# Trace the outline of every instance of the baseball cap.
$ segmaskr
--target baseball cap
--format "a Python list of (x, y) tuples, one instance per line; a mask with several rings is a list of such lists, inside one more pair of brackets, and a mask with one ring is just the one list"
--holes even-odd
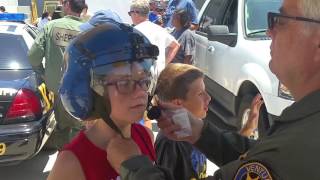
[(93, 28), (98, 25), (101, 24), (108, 22), (116, 21), (117, 22), (122, 23), (122, 20), (119, 15), (115, 12), (109, 9), (107, 10), (100, 10), (94, 13), (94, 15), (90, 18), (88, 22), (84, 23), (79, 27), (81, 31), (86, 31)]

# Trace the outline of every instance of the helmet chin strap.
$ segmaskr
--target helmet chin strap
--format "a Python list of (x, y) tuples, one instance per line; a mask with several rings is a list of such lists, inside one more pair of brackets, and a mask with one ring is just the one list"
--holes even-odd
[(120, 134), (122, 138), (127, 139), (123, 134), (119, 127), (117, 126), (111, 118), (110, 115), (111, 111), (111, 107), (110, 103), (107, 104), (104, 97), (100, 96), (99, 95), (95, 93), (94, 98), (95, 103), (94, 107), (95, 109), (93, 110), (97, 113), (98, 117), (101, 117), (108, 126), (113, 129), (116, 133)]

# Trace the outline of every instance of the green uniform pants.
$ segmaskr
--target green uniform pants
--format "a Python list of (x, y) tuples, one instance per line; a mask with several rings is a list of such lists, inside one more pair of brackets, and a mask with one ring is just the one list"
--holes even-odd
[(64, 108), (60, 98), (58, 95), (55, 95), (54, 111), (56, 120), (57, 121), (57, 125), (55, 129), (47, 142), (46, 147), (50, 149), (62, 149), (65, 144), (69, 143), (74, 136), (78, 134), (78, 133), (83, 127), (82, 123), (71, 116)]

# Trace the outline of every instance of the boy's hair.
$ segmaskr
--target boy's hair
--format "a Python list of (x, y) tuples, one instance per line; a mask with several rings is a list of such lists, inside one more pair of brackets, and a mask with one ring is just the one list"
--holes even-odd
[(199, 69), (196, 67), (192, 65), (179, 63), (172, 63), (167, 65), (165, 69), (161, 72), (159, 77), (158, 80), (155, 94), (163, 101), (170, 101), (178, 98), (179, 99), (186, 99), (187, 94), (189, 90), (189, 85), (194, 81), (199, 78), (203, 78), (204, 76), (203, 72)]

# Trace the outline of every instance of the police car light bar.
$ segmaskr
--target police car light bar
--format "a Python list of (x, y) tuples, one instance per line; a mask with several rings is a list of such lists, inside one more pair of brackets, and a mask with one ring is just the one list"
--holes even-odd
[(0, 13), (0, 21), (12, 21), (21, 22), (25, 21), (26, 17), (27, 18), (25, 14), (23, 13)]

